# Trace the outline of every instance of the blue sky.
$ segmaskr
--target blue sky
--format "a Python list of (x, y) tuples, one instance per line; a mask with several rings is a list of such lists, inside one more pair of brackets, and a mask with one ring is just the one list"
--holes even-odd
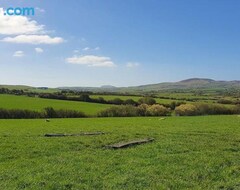
[(181, 0), (101, 0), (33, 0), (29, 1), (23, 0), (12, 0), (6, 1), (0, 0), (0, 7), (4, 8), (11, 7), (33, 7), (37, 10), (35, 16), (14, 18), (8, 19), (0, 14), (0, 84), (23, 84), (27, 85), (56, 87), (61, 86), (99, 86), (103, 85), (128, 86), (181, 80), (194, 77), (210, 78), (218, 80), (239, 80), (240, 72), (240, 1), (234, 0)]

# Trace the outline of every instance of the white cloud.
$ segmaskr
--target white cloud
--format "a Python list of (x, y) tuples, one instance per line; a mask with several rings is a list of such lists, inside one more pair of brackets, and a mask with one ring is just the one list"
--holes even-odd
[(35, 21), (28, 18), (24, 16), (10, 16), (4, 15), (3, 8), (0, 8), (0, 34), (5, 35), (10, 35), (29, 34), (43, 34), (44, 32), (44, 25), (40, 25)]
[(78, 50), (74, 50), (73, 53), (77, 54), (77, 53), (81, 52)]
[[(38, 24), (37, 21), (31, 19), (25, 16), (10, 16), (4, 15), (4, 11), (3, 8), (0, 8), (0, 35), (4, 35), (9, 37), (6, 37), (1, 40), (0, 41), (12, 43), (36, 44), (58, 44), (64, 42), (63, 38), (59, 37), (50, 37), (50, 36), (46, 34), (50, 32), (45, 30), (45, 26), (43, 25)], [(45, 10), (37, 7), (37, 11), (41, 12), (45, 12)]]
[(24, 52), (22, 51), (16, 51), (13, 55), (13, 57), (21, 57), (25, 56)]
[(97, 51), (100, 50), (100, 47), (90, 48), (91, 47), (86, 47), (81, 50), (86, 51), (95, 51), (93, 50)]
[(85, 47), (84, 49), (83, 47), (83, 51), (87, 51), (91, 49), (89, 47)]
[(43, 53), (45, 51), (41, 48), (35, 48), (36, 53)]
[(35, 10), (41, 13), (45, 13), (45, 10), (41, 8), (37, 7), (36, 6)]
[(65, 41), (60, 37), (51, 37), (47, 35), (18, 35), (20, 36), (12, 37), (7, 37), (1, 40), (1, 41), (5, 42), (16, 43), (33, 44), (57, 44), (62, 43)]
[(136, 62), (129, 62), (125, 65), (129, 68), (138, 67), (140, 64)]
[(116, 66), (114, 62), (112, 61), (110, 57), (104, 57), (92, 55), (87, 55), (83, 56), (76, 56), (69, 58), (66, 59), (66, 62), (73, 64), (77, 64), (84, 65), (92, 67), (112, 67)]

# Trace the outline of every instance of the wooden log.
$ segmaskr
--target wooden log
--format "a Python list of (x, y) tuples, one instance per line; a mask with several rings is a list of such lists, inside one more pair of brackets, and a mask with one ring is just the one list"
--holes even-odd
[(110, 148), (116, 149), (125, 148), (136, 145), (148, 143), (154, 141), (154, 138), (150, 138), (146, 139), (135, 140), (127, 142), (122, 142), (110, 145), (108, 145), (105, 147)]
[(103, 132), (82, 132), (84, 133), (74, 134), (46, 134), (43, 136), (48, 137), (61, 137), (76, 136), (89, 136), (98, 135), (102, 135), (106, 133)]
[(64, 137), (68, 135), (64, 134), (46, 134), (43, 136), (48, 137)]

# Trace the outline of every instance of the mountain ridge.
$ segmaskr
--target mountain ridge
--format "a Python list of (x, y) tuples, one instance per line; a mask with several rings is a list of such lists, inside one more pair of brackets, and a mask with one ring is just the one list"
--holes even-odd
[(99, 87), (63, 87), (59, 89), (68, 89), (82, 91), (96, 91), (117, 92), (121, 92), (142, 91), (151, 91), (172, 90), (185, 90), (194, 89), (198, 90), (215, 89), (219, 90), (232, 89), (240, 89), (240, 81), (238, 80), (226, 81), (221, 80), (221, 81), (205, 78), (191, 78), (183, 80), (176, 82), (165, 82), (153, 84), (149, 84), (136, 86), (124, 87), (117, 87), (109, 85), (107, 85), (107, 88), (102, 88), (105, 86)]
[[(183, 80), (176, 82), (165, 82), (153, 84), (149, 84), (136, 86), (122, 87), (117, 87), (110, 85), (104, 85), (100, 87), (83, 87), (77, 86), (73, 87), (69, 86), (54, 88), (49, 88), (50, 91), (51, 89), (66, 90), (66, 89), (71, 90), (82, 91), (103, 92), (148, 92), (155, 91), (188, 90), (222, 90), (235, 89), (240, 90), (240, 80), (225, 81), (223, 80), (216, 80), (205, 78), (190, 78), (188, 79)], [(11, 89), (21, 89), (25, 90), (30, 89), (28, 90), (34, 89), (43, 90), (48, 88), (46, 87), (43, 89), (38, 87), (34, 87), (22, 85), (0, 85), (0, 89), (5, 87)], [(48, 90), (44, 90), (47, 92)]]

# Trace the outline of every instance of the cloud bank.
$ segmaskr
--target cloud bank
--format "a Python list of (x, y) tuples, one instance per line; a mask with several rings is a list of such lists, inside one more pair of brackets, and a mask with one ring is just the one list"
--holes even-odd
[(10, 16), (4, 15), (4, 11), (3, 8), (0, 8), (0, 35), (4, 35), (7, 36), (0, 41), (5, 42), (13, 43), (30, 44), (58, 44), (64, 42), (63, 38), (59, 37), (52, 37), (48, 35), (44, 25), (41, 25), (37, 23), (37, 21), (31, 19), (25, 16)]
[(47, 35), (19, 35), (15, 37), (7, 37), (2, 39), (1, 41), (6, 42), (12, 43), (27, 44), (57, 44), (62, 43), (64, 42), (63, 38), (57, 37), (53, 37), (53, 38)]
[(66, 60), (67, 63), (75, 64), (84, 65), (91, 67), (112, 67), (116, 66), (114, 62), (112, 61), (110, 57), (106, 57), (91, 55), (86, 55), (84, 56), (76, 56), (68, 58)]

